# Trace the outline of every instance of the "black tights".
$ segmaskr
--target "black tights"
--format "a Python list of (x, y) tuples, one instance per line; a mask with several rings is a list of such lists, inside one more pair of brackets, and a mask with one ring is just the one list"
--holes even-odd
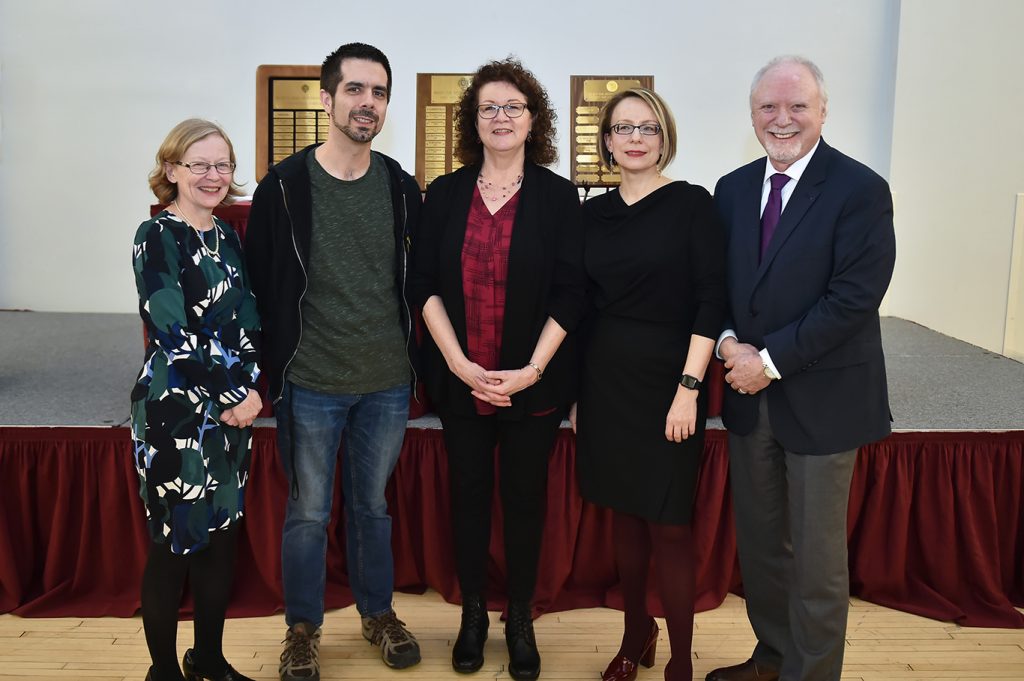
[(613, 518), (613, 534), (616, 563), (621, 581), (625, 605), (623, 638), (619, 653), (636, 662), (640, 656), (650, 628), (650, 618), (646, 603), (646, 587), (652, 552), (659, 595), (664, 610), (673, 657), (664, 677), (668, 680), (690, 680), (692, 676), (691, 646), (692, 642), (695, 586), (695, 570), (692, 534), (690, 525), (662, 525), (649, 522), (639, 517), (615, 512)]
[(208, 548), (186, 555), (172, 554), (169, 543), (151, 543), (142, 583), (142, 615), (147, 644), (153, 664), (152, 681), (180, 681), (183, 677), (179, 667), (176, 640), (179, 607), (187, 576), (194, 600), (194, 644), (193, 661), (198, 669), (224, 673), (228, 667), (221, 650), (225, 616), (233, 581), (239, 523), (232, 523), (228, 529), (211, 532)]

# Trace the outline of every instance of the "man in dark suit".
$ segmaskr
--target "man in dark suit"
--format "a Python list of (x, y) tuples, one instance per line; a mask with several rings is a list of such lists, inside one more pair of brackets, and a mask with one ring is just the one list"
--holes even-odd
[(781, 56), (768, 63), (754, 78), (750, 96), (752, 126), (768, 155), (725, 176), (718, 183), (714, 198), (727, 235), (730, 321), (717, 350), (727, 368), (723, 420), (729, 432), (730, 472), (740, 561), (749, 618), (758, 642), (748, 662), (711, 671), (706, 681), (838, 681), (841, 675), (849, 595), (846, 523), (849, 488), (858, 447), (890, 434), (890, 418), (878, 309), (890, 281), (896, 255), (891, 196), (887, 183), (872, 170), (827, 145), (820, 135), (827, 114), (827, 94), (820, 70), (809, 59)]

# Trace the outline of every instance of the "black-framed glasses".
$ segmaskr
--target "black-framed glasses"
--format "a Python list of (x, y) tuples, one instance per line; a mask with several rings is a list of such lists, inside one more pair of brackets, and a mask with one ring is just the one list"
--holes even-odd
[(660, 134), (662, 130), (661, 126), (657, 124), (646, 124), (636, 125), (625, 123), (619, 123), (611, 126), (611, 130), (618, 135), (627, 136), (631, 136), (634, 130), (639, 130), (642, 136), (654, 136)]
[(486, 119), (491, 119), (495, 118), (500, 110), (504, 110), (506, 114), (509, 118), (516, 118), (521, 117), (527, 108), (526, 104), (518, 102), (513, 102), (503, 105), (492, 104), (484, 105), (477, 106), (479, 117)]
[(234, 169), (236, 168), (236, 164), (231, 162), (220, 162), (215, 164), (211, 164), (206, 162), (194, 162), (188, 163), (179, 161), (174, 164), (188, 168), (193, 174), (200, 175), (204, 175), (208, 173), (211, 167), (215, 169), (219, 174), (226, 175), (233, 173)]

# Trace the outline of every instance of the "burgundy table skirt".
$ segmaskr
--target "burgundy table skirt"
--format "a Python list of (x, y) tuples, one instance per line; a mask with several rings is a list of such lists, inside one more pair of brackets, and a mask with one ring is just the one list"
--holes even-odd
[[(1024, 583), (1024, 432), (1003, 433), (901, 433), (861, 450), (854, 473), (849, 514), (851, 589), (857, 597), (909, 612), (971, 626), (1024, 627)], [(139, 587), (148, 541), (127, 429), (2, 427), (0, 431), (0, 611), (26, 616), (131, 616), (139, 609)], [(545, 532), (535, 606), (542, 612), (597, 606), (622, 607), (611, 547), (611, 513), (582, 501), (575, 482), (573, 434), (563, 430), (551, 456)], [(399, 464), (387, 491), (393, 524), (396, 587), (418, 593), (429, 586), (454, 603), (459, 599), (450, 531), (446, 461), (440, 430), (409, 430)], [(257, 429), (235, 589), (230, 610), (232, 616), (266, 615), (281, 610), (280, 537), (287, 487), (277, 460), (273, 429)], [(696, 501), (697, 610), (716, 608), (730, 590), (741, 594), (728, 483), (727, 440), (724, 431), (709, 431)], [(344, 554), (344, 524), (334, 521), (329, 529), (327, 607), (351, 605)], [(500, 505), (495, 506), (489, 579), (492, 608), (504, 604)], [(655, 593), (650, 593), (653, 609), (661, 611)], [(341, 488), (337, 480), (335, 499), (340, 506)]]

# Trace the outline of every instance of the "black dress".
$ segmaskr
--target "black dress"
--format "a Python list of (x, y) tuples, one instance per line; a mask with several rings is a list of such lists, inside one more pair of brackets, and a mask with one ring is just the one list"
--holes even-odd
[(702, 450), (707, 407), (706, 389), (700, 392), (695, 435), (678, 444), (665, 439), (665, 421), (685, 364), (691, 333), (717, 339), (725, 316), (724, 245), (709, 193), (701, 187), (673, 181), (628, 207), (615, 189), (584, 204), (585, 264), (594, 308), (584, 330), (584, 362), (581, 394), (578, 405), (577, 466), (582, 495), (593, 503), (663, 524), (689, 524), (692, 507)]

